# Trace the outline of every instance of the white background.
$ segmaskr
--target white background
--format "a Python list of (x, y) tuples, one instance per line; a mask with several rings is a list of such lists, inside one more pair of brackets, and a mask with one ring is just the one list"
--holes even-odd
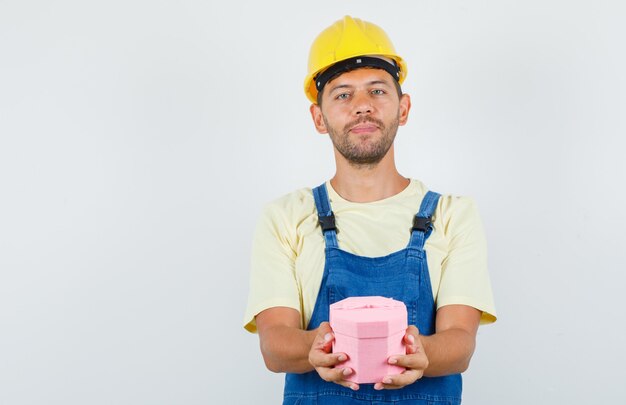
[(281, 399), (282, 377), (264, 370), (256, 336), (243, 332), (242, 319), (247, 296), (252, 231), (263, 204), (294, 189), (320, 183), (334, 174), (330, 141), (313, 130), (302, 88), (309, 45), (318, 32), (347, 13), (376, 23), (385, 29), (410, 67), (404, 90), (412, 95), (413, 107), (409, 124), (400, 129), (396, 145), (399, 170), (443, 193), (470, 195), (478, 201), (490, 245), (490, 268), (500, 321), (480, 329), (477, 352), (465, 377), (465, 404), (597, 404), (624, 401), (624, 310), (626, 206), (624, 152), (626, 129), (626, 8), (621, 1), (320, 1), (316, 2), (202, 1), (0, 1), (0, 405), (167, 404), (277, 404)]

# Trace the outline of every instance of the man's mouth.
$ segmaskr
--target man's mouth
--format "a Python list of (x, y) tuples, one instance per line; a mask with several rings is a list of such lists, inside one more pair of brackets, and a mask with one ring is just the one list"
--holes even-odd
[(355, 125), (354, 126), (350, 128), (350, 132), (357, 134), (368, 134), (374, 132), (378, 130), (378, 126), (372, 123), (366, 122), (367, 123), (362, 123)]

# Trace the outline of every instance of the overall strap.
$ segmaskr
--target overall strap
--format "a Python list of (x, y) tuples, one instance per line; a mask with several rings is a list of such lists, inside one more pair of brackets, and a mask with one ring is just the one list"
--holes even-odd
[(314, 197), (320, 225), (325, 239), (326, 248), (334, 247), (338, 247), (336, 233), (335, 218), (331, 208), (327, 190), (325, 182), (323, 184), (313, 189), (313, 193)]
[(437, 192), (428, 191), (422, 201), (419, 211), (414, 218), (409, 247), (415, 248), (422, 250), (426, 240), (430, 235), (433, 229), (432, 218), (438, 203), (440, 196)]

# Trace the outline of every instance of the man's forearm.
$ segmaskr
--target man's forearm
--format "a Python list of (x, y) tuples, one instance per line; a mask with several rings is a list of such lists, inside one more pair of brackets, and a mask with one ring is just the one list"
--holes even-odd
[(428, 377), (432, 377), (448, 375), (462, 372), (467, 369), (471, 358), (475, 348), (475, 337), (465, 330), (461, 329), (448, 329), (429, 336), (419, 335), (430, 364), (426, 369), (424, 375)]
[(316, 335), (316, 331), (306, 331), (301, 329), (283, 325), (276, 325), (265, 330), (261, 342), (261, 349), (265, 363), (268, 369), (274, 372), (304, 373), (313, 370), (313, 368), (309, 361), (308, 357), (311, 346)]

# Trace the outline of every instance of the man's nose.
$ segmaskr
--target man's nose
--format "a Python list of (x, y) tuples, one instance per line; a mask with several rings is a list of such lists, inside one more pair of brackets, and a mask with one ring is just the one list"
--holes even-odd
[(373, 112), (373, 106), (371, 102), (371, 99), (368, 92), (356, 92), (353, 97), (353, 109), (355, 115), (368, 114)]

